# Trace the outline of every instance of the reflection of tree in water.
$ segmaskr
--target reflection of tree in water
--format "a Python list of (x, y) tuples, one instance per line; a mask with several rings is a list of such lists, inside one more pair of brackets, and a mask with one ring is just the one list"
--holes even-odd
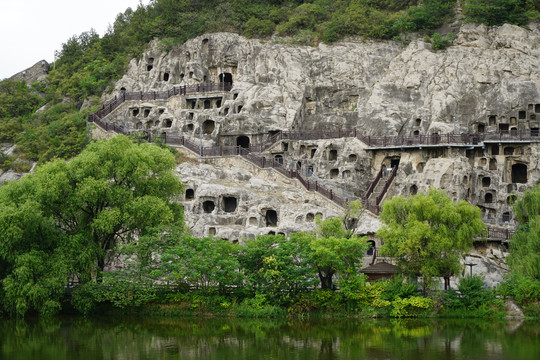
[(92, 319), (77, 318), (47, 321), (31, 322), (9, 320), (0, 321), (0, 358), (19, 359), (41, 358), (46, 359), (91, 359), (114, 358), (148, 359), (157, 358), (252, 360), (263, 357), (281, 359), (407, 359), (416, 360), (420, 358), (449, 359), (458, 357), (467, 358), (540, 358), (540, 351), (536, 342), (540, 334), (539, 328), (535, 324), (514, 328), (501, 323), (477, 320), (442, 321), (424, 320), (369, 320), (347, 321), (332, 319), (309, 321), (257, 319), (178, 319), (170, 318), (130, 319), (120, 318)]

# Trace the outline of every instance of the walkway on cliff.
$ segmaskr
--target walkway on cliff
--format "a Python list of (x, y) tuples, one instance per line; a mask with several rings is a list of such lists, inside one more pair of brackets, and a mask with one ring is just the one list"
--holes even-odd
[[(271, 168), (290, 178), (296, 178), (309, 191), (316, 191), (342, 207), (346, 206), (348, 199), (338, 195), (332, 190), (320, 184), (316, 181), (311, 181), (302, 175), (299, 171), (286, 168), (281, 162), (263, 157), (255, 154), (266, 150), (283, 140), (316, 140), (355, 137), (367, 145), (367, 150), (395, 148), (414, 148), (447, 146), (482, 146), (481, 142), (540, 142), (539, 132), (505, 131), (494, 133), (460, 134), (397, 136), (366, 136), (355, 128), (350, 130), (310, 131), (281, 131), (263, 142), (256, 144), (250, 144), (247, 149), (240, 146), (225, 146), (203, 147), (183, 136), (174, 136), (163, 133), (158, 138), (166, 144), (183, 146), (202, 157), (217, 156), (241, 156), (261, 168)], [(96, 124), (104, 130), (128, 135), (133, 132), (121, 126), (103, 121), (105, 117), (124, 102), (130, 100), (165, 100), (176, 95), (184, 95), (191, 93), (226, 91), (231, 90), (231, 84), (221, 83), (175, 87), (171, 90), (159, 92), (123, 92), (121, 96), (107, 102), (97, 111), (89, 116), (88, 121)], [(382, 200), (396, 174), (397, 167), (392, 172), (381, 188), (376, 194), (376, 201), (370, 201), (370, 197), (375, 190), (381, 177), (381, 173), (374, 179), (362, 200), (367, 209), (375, 214), (379, 213)], [(505, 229), (488, 227), (487, 239), (508, 240), (513, 236), (514, 231)], [(152, 134), (146, 134), (148, 141), (152, 141)]]

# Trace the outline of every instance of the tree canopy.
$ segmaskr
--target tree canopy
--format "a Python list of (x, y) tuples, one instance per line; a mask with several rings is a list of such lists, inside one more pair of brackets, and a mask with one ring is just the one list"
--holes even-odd
[(400, 197), (395, 197), (383, 203), (383, 210), (380, 216), (384, 226), (376, 233), (382, 240), (381, 254), (395, 257), (398, 261), (398, 265), (403, 272), (411, 276), (421, 276), (427, 287), (434, 277), (443, 277), (447, 286), (450, 278), (460, 270), (460, 259), (472, 246), (474, 237), (483, 235), (485, 226), (481, 219), (480, 209), (464, 201), (455, 203), (441, 190), (432, 189), (426, 194), (420, 194), (406, 198)]
[(171, 200), (182, 191), (182, 185), (174, 173), (175, 160), (170, 152), (153, 145), (135, 143), (125, 136), (117, 136), (110, 140), (92, 143), (79, 155), (70, 161), (55, 160), (37, 168), (35, 173), (0, 187), (0, 269), (0, 299), (8, 311), (22, 315), (29, 309), (37, 309), (44, 313), (51, 313), (59, 309), (59, 298), (70, 278), (76, 278), (82, 283), (96, 278), (104, 267), (107, 254), (114, 250), (118, 242), (128, 242), (144, 234), (149, 227), (183, 222), (182, 207)]
[(540, 187), (536, 186), (526, 191), (521, 199), (516, 202), (514, 206), (514, 210), (515, 216), (520, 225), (510, 243), (510, 254), (508, 258), (508, 263), (514, 273), (540, 280)]

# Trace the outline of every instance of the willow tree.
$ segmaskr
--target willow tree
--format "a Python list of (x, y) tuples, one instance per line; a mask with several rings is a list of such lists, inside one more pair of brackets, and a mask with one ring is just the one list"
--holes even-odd
[(514, 208), (515, 217), (520, 225), (510, 244), (510, 254), (507, 260), (512, 272), (537, 279), (540, 279), (540, 187), (537, 186), (526, 191), (521, 199), (515, 203)]
[(105, 265), (106, 256), (110, 255), (119, 241), (128, 242), (144, 234), (151, 227), (182, 222), (182, 208), (172, 200), (182, 189), (182, 184), (174, 173), (175, 160), (169, 151), (150, 144), (136, 144), (126, 137), (118, 136), (110, 140), (92, 143), (78, 156), (70, 161), (56, 160), (37, 168), (35, 173), (0, 187), (0, 285), (0, 300), (7, 311), (21, 315), (33, 308), (45, 313), (54, 313), (60, 306), (59, 300), (70, 277), (83, 282), (99, 279), (99, 275)]
[(376, 234), (384, 241), (380, 249), (381, 254), (395, 257), (401, 270), (410, 276), (421, 276), (424, 281), (424, 290), (435, 277), (444, 277), (446, 290), (449, 285), (450, 278), (460, 270), (460, 260), (472, 247), (474, 238), (483, 234), (485, 230), (485, 226), (481, 219), (480, 209), (464, 201), (455, 203), (441, 190), (432, 189), (426, 194), (422, 194), (406, 197), (395, 197), (383, 203), (383, 210), (380, 216), (383, 226)]

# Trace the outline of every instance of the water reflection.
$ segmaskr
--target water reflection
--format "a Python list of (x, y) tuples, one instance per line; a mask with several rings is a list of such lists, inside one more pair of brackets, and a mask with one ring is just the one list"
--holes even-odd
[(175, 359), (412, 359), (540, 359), (540, 328), (536, 322), (511, 323), (473, 320), (359, 320), (355, 321), (319, 320), (314, 321), (229, 319), (171, 319), (109, 318), (103, 319), (63, 318), (43, 321), (0, 320), (0, 358), (13, 359)]

